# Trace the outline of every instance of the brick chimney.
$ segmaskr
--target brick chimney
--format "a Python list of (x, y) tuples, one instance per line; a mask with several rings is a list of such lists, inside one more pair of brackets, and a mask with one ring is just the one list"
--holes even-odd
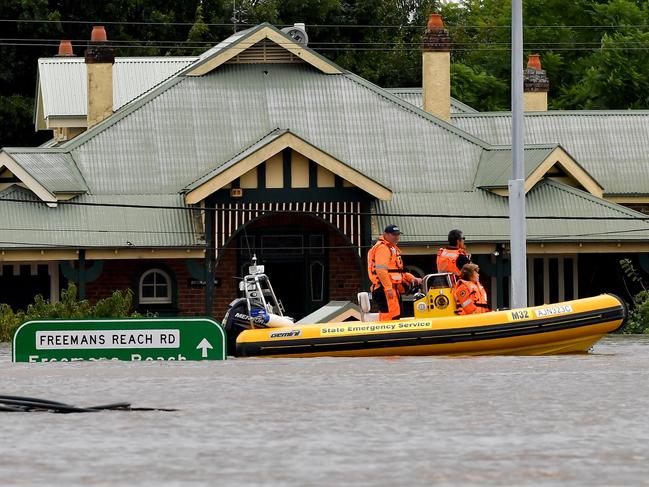
[(548, 107), (547, 94), (549, 90), (549, 81), (545, 71), (541, 68), (540, 54), (530, 54), (528, 60), (527, 67), (524, 71), (524, 111), (547, 111)]
[(87, 83), (88, 87), (87, 94), (87, 127), (90, 128), (110, 116), (113, 112), (113, 76), (112, 72), (114, 61), (114, 50), (108, 46), (106, 32), (103, 26), (94, 26), (91, 35), (91, 39), (85, 52), (85, 61), (87, 68)]
[(449, 121), (451, 112), (450, 99), (450, 62), (451, 40), (448, 30), (444, 28), (444, 24), (440, 14), (430, 14), (426, 29), (422, 37), (422, 49), (423, 53), (422, 72), (423, 104), (424, 110), (439, 118)]

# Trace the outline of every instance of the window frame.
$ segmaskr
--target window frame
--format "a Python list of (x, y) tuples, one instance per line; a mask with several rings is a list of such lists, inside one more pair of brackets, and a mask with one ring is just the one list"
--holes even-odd
[[(152, 268), (142, 273), (139, 280), (138, 287), (138, 300), (139, 304), (145, 304), (149, 305), (156, 304), (173, 304), (173, 298), (172, 281), (171, 276), (167, 272), (160, 268)], [(155, 296), (158, 285), (158, 281), (154, 279), (153, 290), (154, 288), (154, 297), (143, 297), (143, 282), (145, 278), (152, 274), (159, 274), (165, 279), (167, 287), (167, 295), (163, 297)]]

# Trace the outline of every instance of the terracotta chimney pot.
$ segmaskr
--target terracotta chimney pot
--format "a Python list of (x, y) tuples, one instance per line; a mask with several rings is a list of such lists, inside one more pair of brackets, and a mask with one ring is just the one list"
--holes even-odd
[(107, 40), (107, 35), (104, 26), (93, 26), (93, 28), (91, 34), (91, 41), (94, 42), (106, 42)]
[(430, 15), (427, 24), (427, 28), (430, 30), (444, 29), (444, 25), (443, 20), (441, 14), (438, 14), (434, 13)]
[(542, 70), (540, 58), (540, 54), (530, 54), (528, 59), (527, 68), (532, 69), (534, 69), (538, 71)]
[(63, 57), (66, 56), (74, 56), (72, 45), (70, 40), (61, 40), (60, 43), (57, 56)]

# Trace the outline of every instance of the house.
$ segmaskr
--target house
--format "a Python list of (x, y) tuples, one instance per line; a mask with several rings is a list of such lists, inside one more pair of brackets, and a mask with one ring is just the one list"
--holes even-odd
[[(254, 254), (264, 265), (288, 313), (300, 317), (334, 300), (351, 299), (366, 286), (364, 257), (368, 248), (385, 225), (395, 221), (403, 228), (402, 246), (409, 269), (420, 274), (434, 269), (434, 255), (451, 228), (463, 228), (475, 261), (481, 265), (493, 304), (508, 305), (509, 234), (507, 184), (511, 168), (507, 114), (481, 114), (450, 98), (450, 38), (438, 20), (430, 24), (424, 42), (422, 109), (403, 99), (415, 90), (385, 90), (343, 69), (284, 32), (266, 23), (241, 31), (198, 56), (160, 67), (160, 58), (149, 61), (146, 87), (134, 89), (115, 75), (120, 69), (128, 81), (128, 63), (115, 60), (103, 34), (94, 35), (84, 60), (41, 60), (36, 124), (54, 131), (55, 142), (36, 148), (3, 148), (0, 154), (0, 213), (3, 237), (0, 244), (0, 299), (19, 308), (37, 291), (54, 300), (67, 281), (77, 282), (83, 295), (96, 300), (114, 289), (133, 288), (138, 309), (167, 314), (211, 314), (219, 318), (237, 293), (238, 281)], [(535, 112), (526, 118), (525, 157), (530, 303), (550, 302), (607, 291), (621, 291), (617, 260), (627, 256), (646, 262), (649, 226), (641, 213), (621, 204), (645, 204), (649, 199), (641, 168), (647, 156), (636, 151), (647, 130), (642, 114), (626, 117), (625, 138), (618, 143), (603, 120), (624, 116), (610, 113), (579, 119), (577, 115)], [(87, 105), (55, 104), (48, 91), (55, 84), (59, 93), (84, 82), (62, 84), (48, 69), (63, 67), (87, 77)], [(530, 103), (543, 105), (543, 81), (535, 78)], [(554, 117), (565, 121), (564, 129), (553, 127)], [(589, 138), (595, 149), (582, 146)]]

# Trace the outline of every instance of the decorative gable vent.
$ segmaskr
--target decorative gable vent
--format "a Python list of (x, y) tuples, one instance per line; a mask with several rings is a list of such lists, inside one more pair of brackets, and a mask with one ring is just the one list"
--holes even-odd
[(226, 63), (245, 64), (276, 63), (302, 63), (304, 61), (276, 43), (267, 39), (264, 39), (243, 51), (231, 59)]

